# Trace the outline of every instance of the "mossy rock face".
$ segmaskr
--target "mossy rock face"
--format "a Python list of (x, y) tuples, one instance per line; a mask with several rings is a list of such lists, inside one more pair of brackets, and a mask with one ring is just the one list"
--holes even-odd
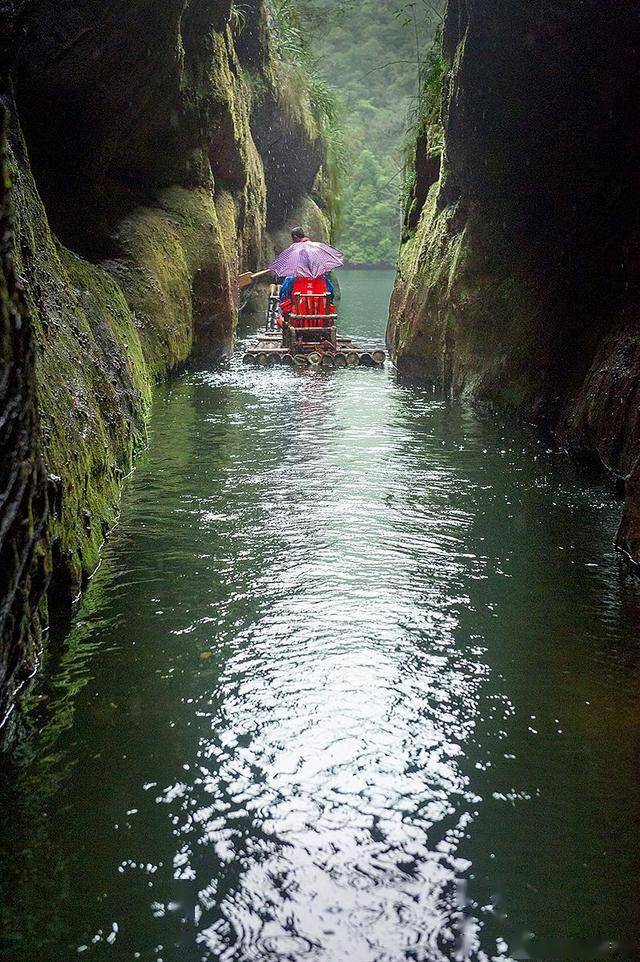
[(91, 258), (112, 252), (111, 232), (123, 216), (162, 188), (175, 183), (206, 184), (211, 178), (205, 154), (218, 121), (222, 122), (230, 98), (226, 38), (230, 2), (167, 0), (116, 0), (106, 6), (98, 0), (78, 0), (70, 5), (41, 0), (36, 10), (23, 12), (26, 41), (20, 44), (13, 75), (18, 110), (29, 148), (32, 166), (53, 229), (62, 243)]
[(590, 0), (572, 8), (564, 3), (504, 5), (496, 0), (448, 0), (444, 34), (445, 73), (441, 117), (420, 128), (416, 146), (415, 180), (409, 202), (388, 332), (389, 345), (400, 370), (431, 381), (447, 392), (479, 399), (546, 422), (565, 446), (588, 452), (627, 484), (624, 544), (633, 543), (638, 464), (640, 459), (639, 397), (640, 338), (635, 317), (638, 307), (638, 258), (628, 256), (640, 235), (640, 213), (630, 201), (639, 191), (640, 150), (634, 107), (640, 96), (640, 78), (635, 67), (638, 38), (637, 12), (628, 5), (609, 6)]
[[(0, 661), (0, 692), (10, 695), (9, 677), (29, 668), (47, 572), (51, 570), (49, 608), (67, 614), (98, 563), (101, 545), (117, 516), (121, 484), (146, 441), (146, 423), (154, 381), (193, 358), (205, 363), (232, 349), (239, 307), (238, 272), (260, 267), (275, 246), (266, 229), (283, 230), (290, 213), (318, 236), (329, 237), (318, 181), (327, 150), (314, 122), (303, 85), (297, 92), (268, 32), (268, 3), (252, 0), (254, 19), (243, 44), (234, 32), (231, 0), (118, 0), (105, 6), (100, 0), (76, 0), (72, 5), (41, 0), (35, 5), (6, 11), (2, 71), (16, 93), (10, 104), (13, 254), (24, 292), (25, 315), (30, 318), (22, 348), (3, 330), (9, 363), (24, 361), (25, 429), (10, 436), (9, 447), (24, 471), (22, 500), (14, 505), (31, 538), (15, 616), (6, 622)], [(12, 297), (5, 283), (2, 296), (5, 329)], [(271, 137), (286, 136), (282, 151), (267, 152)], [(43, 529), (46, 501), (52, 508)]]
[(38, 422), (36, 393), (34, 333), (26, 302), (16, 280), (16, 269), (11, 250), (12, 227), (9, 215), (9, 193), (11, 180), (5, 134), (5, 106), (0, 103), (0, 331), (0, 411), (0, 500), (4, 508), (0, 531), (0, 723), (5, 723), (11, 700), (34, 669), (41, 640), (41, 628), (47, 613), (42, 604), (49, 572), (44, 537), (47, 514), (46, 482), (43, 468), (37, 452)]
[(251, 0), (245, 5), (247, 24), (237, 41), (239, 58), (250, 95), (250, 119), (253, 138), (262, 159), (267, 190), (267, 226), (271, 234), (292, 225), (296, 209), (304, 197), (313, 194), (319, 173), (327, 159), (327, 146), (311, 109), (308, 83), (300, 69), (286, 62), (275, 50), (273, 25), (270, 21), (268, 5), (259, 0)]
[(92, 265), (60, 246), (53, 236), (27, 164), (24, 141), (14, 125), (10, 158), (13, 186), (13, 216), (16, 235), (15, 260), (34, 329), (37, 347), (35, 364), (40, 424), (37, 445), (52, 486), (52, 509), (49, 520), (49, 540), (55, 574), (50, 600), (53, 607), (67, 608), (97, 564), (105, 533), (115, 520), (121, 480), (131, 468), (134, 455), (145, 442), (145, 418), (150, 396), (150, 381), (133, 315), (118, 284), (104, 268)]
[[(201, 357), (231, 350), (236, 316), (233, 277), (238, 257), (224, 242), (215, 199), (210, 190), (173, 187), (158, 196), (158, 207), (136, 209), (119, 227), (119, 243), (126, 256), (106, 265), (122, 286), (128, 304), (132, 310), (150, 375), (156, 378), (168, 368), (179, 366), (197, 350)], [(230, 204), (235, 214), (235, 206), (231, 198)]]

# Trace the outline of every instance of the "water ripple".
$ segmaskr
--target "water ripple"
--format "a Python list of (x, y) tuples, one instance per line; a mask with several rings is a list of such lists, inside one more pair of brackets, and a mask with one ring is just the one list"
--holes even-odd
[[(634, 889), (638, 857), (638, 632), (640, 600), (607, 554), (615, 512), (600, 489), (587, 489), (534, 438), (479, 419), (465, 406), (446, 406), (425, 389), (400, 382), (391, 371), (300, 372), (248, 369), (236, 360), (213, 371), (189, 374), (157, 392), (150, 454), (133, 479), (118, 529), (61, 658), (36, 708), (44, 726), (43, 748), (2, 800), (10, 839), (7, 929), (20, 962), (82, 958), (163, 962), (473, 962), (533, 958), (638, 958), (628, 933), (639, 930)], [(353, 284), (354, 331), (380, 333), (385, 274)]]

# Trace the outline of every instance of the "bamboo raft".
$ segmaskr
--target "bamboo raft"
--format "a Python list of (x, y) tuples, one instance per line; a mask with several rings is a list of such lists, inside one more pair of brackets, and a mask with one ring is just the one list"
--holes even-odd
[[(270, 291), (265, 331), (257, 336), (256, 342), (243, 355), (244, 364), (264, 367), (275, 366), (286, 366), (292, 368), (314, 368), (381, 367), (385, 364), (386, 352), (377, 348), (370, 349), (354, 344), (350, 338), (338, 336), (335, 322), (337, 318), (336, 314), (295, 314), (286, 318), (281, 329), (278, 324), (278, 313), (279, 289), (274, 285)], [(299, 327), (300, 320), (311, 326)]]

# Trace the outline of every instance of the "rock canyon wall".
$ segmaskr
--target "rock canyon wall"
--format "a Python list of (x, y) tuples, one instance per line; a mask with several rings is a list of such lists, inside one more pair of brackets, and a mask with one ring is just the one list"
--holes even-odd
[(595, 0), (515, 4), (496, 0), (448, 0), (444, 30), (441, 104), (426, 103), (416, 142), (413, 187), (407, 206), (399, 273), (387, 336), (400, 370), (432, 382), (448, 393), (470, 397), (546, 423), (566, 448), (603, 466), (626, 491), (626, 506), (617, 542), (623, 551), (640, 563), (640, 414), (639, 239), (640, 135), (636, 112), (640, 101), (640, 3), (604, 4)]

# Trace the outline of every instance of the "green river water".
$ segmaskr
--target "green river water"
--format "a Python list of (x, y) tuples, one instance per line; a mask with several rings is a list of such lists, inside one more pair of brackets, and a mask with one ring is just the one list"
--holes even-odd
[[(2, 774), (2, 957), (27, 962), (152, 960), (156, 962), (377, 962), (518, 959), (563, 960), (640, 957), (638, 893), (640, 788), (640, 591), (610, 547), (619, 511), (608, 489), (588, 481), (535, 434), (442, 402), (424, 387), (403, 383), (391, 369), (318, 372), (244, 368), (238, 358), (211, 370), (188, 374), (156, 391), (150, 447), (127, 486), (121, 518), (59, 658), (51, 659), (29, 710), (44, 730)], [(382, 342), (392, 274), (344, 273), (342, 330)]]

